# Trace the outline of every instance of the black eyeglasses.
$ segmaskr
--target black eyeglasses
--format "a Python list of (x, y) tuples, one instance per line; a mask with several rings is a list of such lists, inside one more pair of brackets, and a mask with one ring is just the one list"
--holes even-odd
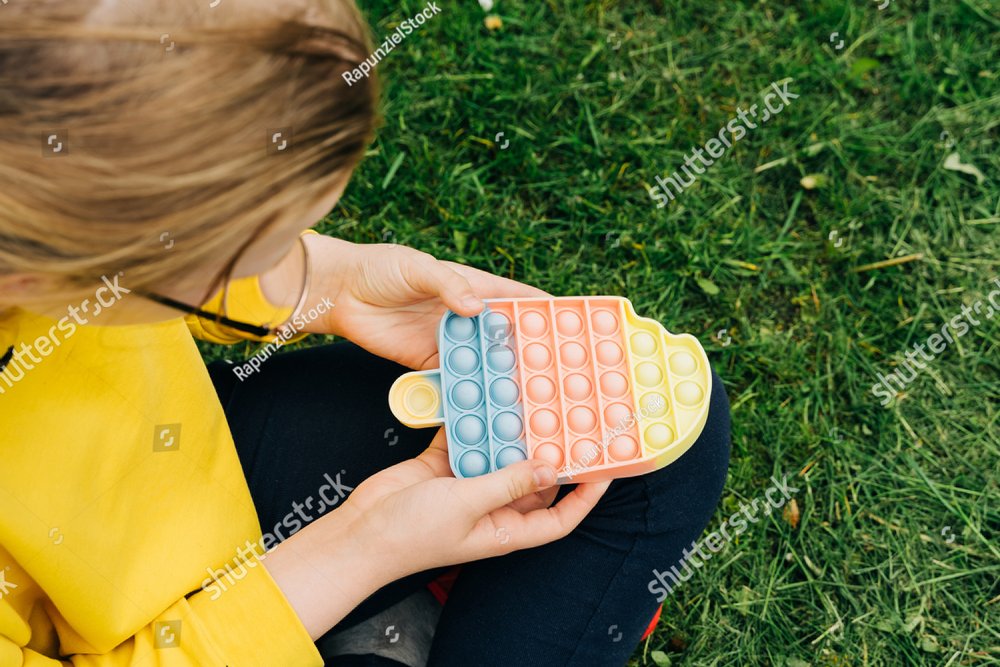
[[(308, 249), (301, 235), (299, 239), (303, 254), (303, 278), (300, 296), (288, 319), (281, 326), (273, 327), (248, 323), (230, 318), (218, 313), (213, 313), (192, 305), (155, 293), (136, 290), (137, 294), (162, 305), (208, 320), (232, 329), (259, 337), (264, 338), (276, 335), (289, 324), (303, 308), (308, 292), (310, 277), (310, 266)], [(225, 308), (225, 295), (222, 303), (223, 311)]]
[(145, 292), (137, 292), (141, 296), (165, 306), (212, 321), (232, 329), (247, 333), (259, 337), (268, 337), (277, 333), (282, 327), (273, 328), (262, 325), (256, 325), (229, 318), (218, 313), (212, 313), (198, 307), (192, 306), (168, 297), (153, 293)]

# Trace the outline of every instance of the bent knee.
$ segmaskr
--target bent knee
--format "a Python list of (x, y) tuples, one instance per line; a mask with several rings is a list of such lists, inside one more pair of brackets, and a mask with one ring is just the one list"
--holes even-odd
[(726, 481), (731, 447), (729, 401), (721, 379), (713, 370), (713, 378), (708, 417), (701, 433), (691, 447), (675, 461), (661, 469), (643, 476), (650, 504), (648, 517), (652, 525), (669, 518), (671, 523), (684, 517), (699, 521), (708, 519), (717, 505)]

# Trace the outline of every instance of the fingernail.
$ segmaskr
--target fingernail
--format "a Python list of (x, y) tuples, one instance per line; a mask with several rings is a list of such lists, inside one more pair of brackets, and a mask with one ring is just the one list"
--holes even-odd
[(555, 471), (551, 466), (543, 465), (534, 469), (534, 480), (537, 486), (542, 487), (549, 487), (556, 483), (557, 476)]
[(478, 310), (482, 308), (484, 304), (480, 299), (474, 296), (468, 296), (462, 299), (462, 305), (471, 310)]

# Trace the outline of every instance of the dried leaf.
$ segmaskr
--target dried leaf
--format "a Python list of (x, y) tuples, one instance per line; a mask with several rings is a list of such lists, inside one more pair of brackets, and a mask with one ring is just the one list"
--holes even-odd
[(796, 499), (792, 498), (785, 507), (782, 515), (785, 521), (791, 525), (793, 529), (798, 527), (800, 520), (800, 513)]
[(947, 170), (956, 171), (971, 175), (976, 178), (977, 183), (981, 183), (985, 180), (985, 176), (978, 168), (971, 164), (962, 162), (958, 152), (953, 152), (946, 157), (943, 167)]
[(800, 179), (800, 185), (807, 190), (811, 190), (825, 187), (827, 183), (827, 177), (822, 174), (809, 174)]

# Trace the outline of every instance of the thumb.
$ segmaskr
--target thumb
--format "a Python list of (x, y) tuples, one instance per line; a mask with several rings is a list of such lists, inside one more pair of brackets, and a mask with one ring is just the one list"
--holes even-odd
[(414, 266), (415, 272), (408, 277), (410, 283), (424, 293), (438, 296), (448, 308), (462, 316), (471, 317), (482, 311), (483, 303), (478, 297), (466, 277), (451, 268), (447, 264), (436, 259), (429, 255), (423, 255), (422, 260)]
[(526, 496), (553, 486), (556, 482), (557, 476), (556, 470), (549, 464), (542, 461), (530, 460), (505, 467), (498, 471), (478, 477), (457, 480), (456, 491), (482, 516)]

